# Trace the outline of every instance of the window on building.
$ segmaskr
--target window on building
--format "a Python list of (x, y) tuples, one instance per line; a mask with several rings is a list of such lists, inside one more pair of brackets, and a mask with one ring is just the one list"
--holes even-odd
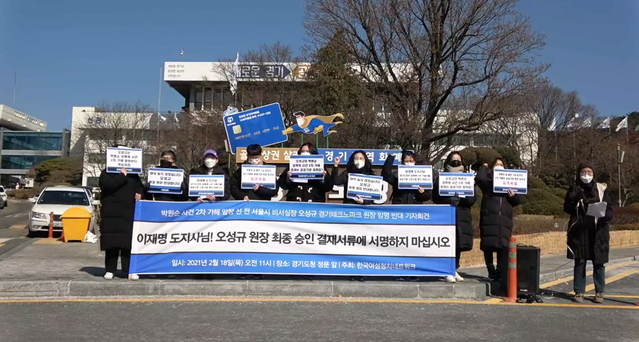
[(235, 101), (234, 95), (231, 93), (230, 89), (224, 89), (223, 102), (222, 106), (225, 108), (229, 105), (234, 105)]
[(213, 107), (216, 108), (222, 108), (223, 102), (222, 94), (223, 96), (222, 90), (220, 87), (216, 87), (214, 88), (213, 89)]
[(195, 89), (195, 100), (194, 104), (196, 112), (197, 111), (202, 110), (203, 102), (203, 90), (201, 89)]
[(63, 138), (63, 133), (33, 132), (4, 132), (2, 144), (2, 150), (26, 150), (35, 151), (39, 150), (56, 151), (62, 150)]
[(42, 162), (53, 159), (60, 158), (59, 156), (26, 156), (18, 155), (20, 156), (8, 155), (2, 155), (0, 164), (2, 169), (12, 169), (27, 170), (42, 163)]
[(211, 110), (212, 108), (212, 103), (213, 97), (212, 88), (205, 88), (204, 105), (204, 110)]

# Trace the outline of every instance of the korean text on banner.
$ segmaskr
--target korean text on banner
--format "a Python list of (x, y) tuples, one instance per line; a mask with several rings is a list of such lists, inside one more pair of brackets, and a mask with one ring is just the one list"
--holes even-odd
[(439, 196), (474, 196), (475, 184), (474, 175), (469, 173), (444, 173), (439, 174), (438, 182), (439, 188)]
[(375, 176), (349, 173), (348, 178), (347, 198), (353, 199), (357, 199), (358, 196), (365, 200), (380, 200), (383, 196), (383, 178), (379, 176)]
[(148, 177), (149, 193), (179, 194), (183, 193), (181, 187), (184, 180), (184, 170), (180, 169), (151, 168), (148, 173)]
[(192, 197), (212, 195), (216, 197), (220, 197), (224, 196), (225, 179), (224, 175), (189, 175), (189, 196)]
[(493, 180), (493, 191), (496, 193), (506, 193), (509, 189), (514, 191), (517, 194), (528, 194), (528, 170), (499, 169), (495, 169), (493, 172), (494, 177)]
[(241, 189), (252, 189), (257, 184), (269, 189), (276, 189), (276, 166), (272, 165), (251, 165), (243, 164), (241, 174), (242, 180), (241, 185)]
[(416, 166), (398, 165), (398, 188), (404, 190), (416, 189), (421, 186), (424, 189), (433, 189), (433, 177), (432, 166), (428, 165), (414, 165)]
[(219, 202), (215, 203), (137, 201), (132, 242), (131, 274), (286, 274), (374, 276), (446, 276), (455, 274), (455, 208), (451, 206), (419, 205), (359, 206), (339, 204), (250, 201)]
[[(289, 164), (291, 155), (297, 155), (298, 148), (264, 148), (262, 154), (264, 161), (270, 164)], [(384, 164), (389, 155), (395, 155), (394, 165), (400, 165), (402, 151), (398, 150), (377, 150), (367, 149), (366, 154), (367, 158), (371, 161), (372, 165), (379, 166)], [(346, 165), (349, 159), (351, 154), (358, 150), (352, 149), (326, 149), (322, 148), (318, 150), (319, 154), (324, 156), (324, 163), (332, 165), (337, 158), (340, 158), (340, 165)], [(247, 160), (246, 148), (237, 148), (236, 161), (239, 165)]]
[(106, 171), (109, 173), (120, 173), (124, 167), (128, 173), (137, 174), (142, 173), (143, 154), (141, 149), (137, 149), (117, 147), (108, 147), (107, 151)]
[(320, 155), (310, 155), (302, 156), (300, 155), (290, 156), (289, 170), (292, 174), (291, 178), (301, 179), (316, 180), (322, 180), (324, 177), (324, 157)]
[(230, 149), (229, 150), (232, 154), (236, 151), (238, 147), (246, 147), (252, 144), (258, 144), (263, 147), (287, 141), (288, 136), (283, 133), (284, 127), (284, 123), (279, 103), (272, 104), (225, 116), (224, 120)]

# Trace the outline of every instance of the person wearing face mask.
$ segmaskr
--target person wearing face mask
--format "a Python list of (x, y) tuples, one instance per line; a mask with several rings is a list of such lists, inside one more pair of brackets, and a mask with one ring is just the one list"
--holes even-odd
[[(239, 200), (262, 200), (269, 201), (278, 194), (279, 188), (276, 181), (276, 190), (269, 189), (257, 184), (251, 189), (241, 189), (242, 179), (242, 170), (240, 166), (231, 179), (231, 184), (230, 191), (234, 199)], [(253, 165), (264, 165), (262, 158), (262, 149), (260, 145), (254, 144), (248, 146), (246, 150), (247, 154), (247, 160), (244, 164)]]
[(371, 200), (366, 200), (359, 197), (356, 199), (347, 198), (348, 176), (350, 173), (354, 173), (368, 175), (375, 175), (370, 161), (367, 157), (365, 151), (361, 150), (357, 150), (351, 155), (346, 166), (346, 170), (340, 174), (339, 169), (340, 157), (335, 158), (334, 165), (331, 175), (334, 185), (344, 185), (344, 192), (343, 203), (348, 204), (372, 204), (375, 202)]
[[(324, 180), (319, 180), (297, 181), (291, 179), (291, 174), (288, 166), (281, 174), (278, 180), (279, 187), (287, 191), (286, 201), (301, 202), (326, 202), (326, 193), (331, 191), (333, 187), (332, 180), (326, 169), (324, 172)], [(302, 145), (298, 151), (298, 155), (319, 155), (318, 151), (312, 143), (306, 143)]]
[[(584, 295), (586, 284), (586, 264), (589, 259), (593, 264), (593, 275), (595, 287), (595, 296), (593, 300), (596, 303), (603, 303), (604, 299), (605, 275), (605, 269), (604, 264), (609, 261), (609, 224), (613, 217), (613, 211), (606, 184), (595, 182), (595, 166), (590, 162), (581, 162), (577, 169), (577, 175), (575, 183), (567, 192), (564, 203), (564, 212), (570, 215), (567, 237), (568, 250), (567, 255), (569, 259), (574, 259), (574, 289), (575, 295), (572, 300), (581, 304), (584, 300)], [(600, 202), (606, 202), (605, 216), (599, 217), (587, 215), (589, 206)]]
[[(148, 193), (149, 184), (146, 185), (145, 190), (146, 194), (145, 197), (147, 200), (160, 201), (189, 201), (188, 192), (188, 180), (186, 177), (185, 173), (181, 186), (182, 193), (180, 194)], [(176, 154), (172, 150), (162, 151), (159, 165), (155, 168), (175, 169), (179, 169), (176, 164)]]
[[(490, 170), (486, 164), (479, 166), (475, 178), (476, 184), (482, 191), (482, 197), (480, 223), (480, 248), (484, 253), (484, 257), (490, 279), (497, 281), (501, 279), (501, 272), (507, 268), (502, 257), (504, 249), (508, 247), (509, 240), (512, 235), (514, 223), (514, 208), (522, 203), (521, 196), (515, 194), (513, 190), (510, 190), (506, 193), (495, 193), (493, 190), (493, 170), (498, 169), (504, 169), (504, 161), (500, 158), (496, 158), (493, 163)], [(495, 252), (497, 255), (497, 267), (495, 268), (493, 256)]]
[(191, 200), (196, 200), (200, 202), (207, 201), (214, 201), (227, 200), (231, 197), (230, 190), (230, 182), (229, 177), (225, 170), (218, 164), (218, 156), (216, 151), (211, 149), (206, 151), (203, 156), (203, 163), (198, 167), (191, 170), (190, 175), (224, 175), (224, 195), (221, 197), (216, 197), (212, 195), (208, 195), (204, 198), (200, 197), (192, 197)]
[[(476, 203), (476, 195), (463, 197), (455, 196), (439, 196), (439, 182), (435, 178), (433, 192), (433, 202), (436, 204), (448, 204), (456, 207), (456, 269), (459, 269), (461, 253), (467, 251), (471, 251), (473, 247), (473, 240), (474, 234), (473, 230), (471, 208)], [(444, 163), (444, 171), (452, 173), (463, 173), (467, 171), (461, 155), (457, 152), (450, 152)], [(449, 283), (463, 282), (464, 278), (460, 276), (458, 272), (453, 276), (447, 276), (445, 280)], [(475, 188), (475, 195), (479, 189)]]
[[(392, 171), (395, 158), (394, 155), (389, 155), (385, 162), (382, 171), (382, 178), (392, 187), (391, 204), (422, 204), (431, 199), (431, 191), (419, 187), (415, 190), (411, 190), (399, 189), (397, 173)], [(404, 150), (402, 152), (401, 161), (402, 165), (413, 166), (416, 164), (416, 156), (412, 151)]]

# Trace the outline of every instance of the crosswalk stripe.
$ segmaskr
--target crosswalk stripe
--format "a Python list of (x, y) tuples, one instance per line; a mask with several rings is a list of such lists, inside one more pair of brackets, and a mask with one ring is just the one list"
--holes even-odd
[(17, 229), (15, 230), (25, 229), (26, 227), (26, 225), (22, 224), (24, 225), (13, 225), (8, 229)]

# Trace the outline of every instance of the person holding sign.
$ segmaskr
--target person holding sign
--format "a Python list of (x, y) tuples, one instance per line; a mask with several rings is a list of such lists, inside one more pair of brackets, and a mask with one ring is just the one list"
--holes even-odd
[[(281, 174), (278, 180), (278, 184), (282, 189), (287, 190), (286, 201), (307, 202), (326, 202), (326, 193), (331, 191), (333, 187), (332, 179), (325, 168), (324, 171), (324, 178), (321, 180), (300, 180), (294, 179), (293, 180), (289, 165)], [(298, 155), (302, 156), (315, 155), (319, 155), (319, 153), (315, 146), (311, 143), (304, 143), (298, 151)]]
[[(471, 210), (476, 201), (476, 195), (468, 196), (441, 196), (439, 190), (439, 181), (434, 181), (433, 198), (434, 204), (448, 204), (456, 207), (456, 269), (459, 269), (461, 253), (467, 251), (471, 251), (473, 247), (473, 236), (474, 238)], [(466, 167), (460, 154), (456, 152), (450, 152), (444, 163), (444, 171), (451, 173), (463, 173), (467, 172)], [(447, 276), (445, 280), (450, 283), (463, 282), (465, 279), (456, 272), (455, 276)], [(475, 193), (478, 193), (476, 188)]]
[(609, 261), (609, 224), (613, 217), (613, 211), (606, 184), (595, 182), (595, 166), (590, 162), (581, 162), (577, 169), (577, 175), (575, 183), (567, 192), (564, 203), (564, 212), (570, 215), (569, 226), (567, 234), (567, 242), (568, 248), (567, 255), (569, 259), (574, 259), (574, 290), (575, 294), (573, 301), (583, 303), (586, 284), (586, 265), (588, 260), (592, 261), (593, 267), (593, 275), (595, 287), (595, 296), (593, 300), (596, 303), (603, 303), (604, 299), (605, 277), (605, 269), (604, 264)]
[(196, 200), (200, 202), (207, 201), (211, 201), (228, 200), (230, 197), (230, 183), (228, 174), (218, 163), (218, 156), (216, 150), (206, 150), (203, 156), (202, 165), (190, 171), (190, 175), (224, 175), (224, 191), (223, 195), (219, 197), (209, 194), (205, 196), (191, 197), (192, 200)]
[(375, 175), (370, 161), (367, 157), (365, 151), (361, 150), (357, 150), (351, 155), (346, 166), (346, 170), (339, 175), (339, 165), (340, 159), (338, 156), (334, 161), (334, 166), (331, 174), (332, 180), (334, 185), (343, 185), (345, 190), (344, 193), (343, 203), (348, 204), (373, 204), (374, 200), (366, 200), (358, 196), (356, 199), (351, 199), (347, 197), (348, 181), (349, 175), (350, 173), (368, 175)]
[[(153, 193), (149, 192), (151, 184), (147, 183), (145, 188), (146, 194), (146, 199), (156, 201), (170, 201), (174, 202), (179, 201), (188, 201), (188, 181), (184, 175), (180, 186), (181, 192), (180, 194), (175, 194)], [(155, 168), (170, 169), (174, 169), (182, 171), (176, 165), (176, 153), (170, 150), (162, 151), (159, 165)]]
[(242, 166), (245, 165), (255, 166), (264, 165), (262, 157), (262, 147), (257, 144), (251, 144), (246, 148), (247, 156), (247, 161), (238, 168), (231, 180), (230, 192), (234, 199), (239, 200), (260, 200), (269, 201), (278, 194), (279, 189), (274, 176), (272, 182), (275, 182), (275, 189), (270, 189), (260, 184), (256, 184), (250, 189), (242, 189)]
[[(431, 199), (431, 191), (424, 189), (421, 185), (414, 189), (409, 190), (407, 189), (399, 189), (398, 172), (393, 172), (393, 168), (395, 156), (391, 154), (387, 158), (382, 170), (382, 176), (384, 180), (391, 185), (393, 189), (391, 197), (391, 204), (422, 204)], [(415, 166), (416, 162), (416, 155), (411, 151), (403, 150), (401, 158), (401, 164), (408, 166)]]
[(130, 280), (136, 280), (140, 278), (135, 274), (129, 274), (135, 206), (136, 200), (141, 200), (144, 186), (138, 174), (131, 174), (124, 168), (118, 173), (109, 173), (105, 168), (101, 173), (99, 179), (99, 185), (101, 193), (100, 222), (100, 249), (105, 252), (105, 271), (104, 279), (112, 280), (117, 270), (118, 258), (121, 258), (122, 272), (128, 276)]
[[(500, 158), (496, 158), (490, 170), (486, 164), (481, 165), (478, 169), (475, 179), (477, 186), (482, 190), (483, 198), (482, 196), (480, 223), (480, 234), (481, 236), (480, 247), (484, 253), (484, 257), (490, 279), (497, 281), (501, 279), (501, 271), (507, 269), (504, 258), (502, 258), (503, 250), (508, 248), (509, 240), (512, 235), (514, 223), (514, 208), (522, 203), (521, 195), (516, 195), (513, 190), (508, 190), (507, 193), (495, 193), (493, 189), (493, 170), (498, 169), (504, 169), (504, 161)], [(497, 255), (497, 267), (495, 268), (493, 256), (495, 252)]]

